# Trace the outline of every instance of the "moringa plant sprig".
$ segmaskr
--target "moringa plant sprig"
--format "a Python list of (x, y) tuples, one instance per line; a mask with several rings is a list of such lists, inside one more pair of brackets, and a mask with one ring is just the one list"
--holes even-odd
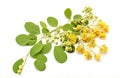
[[(87, 60), (89, 60), (94, 56), (96, 61), (100, 61), (101, 55), (107, 53), (108, 49), (108, 47), (104, 44), (100, 46), (96, 43), (96, 39), (98, 39), (105, 40), (106, 36), (106, 35), (109, 31), (109, 27), (107, 24), (92, 13), (92, 8), (87, 6), (83, 9), (82, 14), (77, 14), (72, 17), (72, 12), (70, 8), (65, 9), (64, 13), (65, 17), (69, 20), (69, 22), (64, 24), (65, 25), (60, 25), (58, 24), (58, 20), (54, 17), (53, 16), (49, 16), (47, 19), (47, 24), (48, 22), (49, 26), (53, 27), (53, 30), (50, 30), (44, 21), (40, 21), (40, 27), (36, 24), (32, 22), (26, 22), (24, 26), (26, 31), (30, 34), (21, 34), (16, 37), (16, 42), (21, 46), (32, 46), (32, 47), (29, 52), (24, 56), (26, 57), (21, 58), (14, 63), (13, 67), (13, 71), (18, 74), (21, 74), (24, 66), (26, 62), (29, 55), (33, 58), (35, 59), (34, 64), (35, 68), (39, 70), (40, 71), (44, 71), (46, 68), (47, 57), (45, 55), (49, 53), (51, 50), (52, 46), (53, 46), (54, 50), (53, 53), (56, 61), (60, 63), (65, 63), (67, 59), (67, 53), (79, 52), (77, 53), (79, 54), (83, 54)], [(98, 48), (98, 51), (97, 51), (93, 49)], [(55, 45), (52, 45), (53, 43)], [(41, 29), (42, 31), (39, 30)], [(45, 42), (42, 41), (47, 41)]]

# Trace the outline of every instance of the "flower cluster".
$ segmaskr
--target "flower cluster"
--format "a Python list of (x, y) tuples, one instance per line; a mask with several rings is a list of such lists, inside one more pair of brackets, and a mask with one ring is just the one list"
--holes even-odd
[[(91, 59), (92, 58), (92, 54), (94, 54), (96, 60), (99, 61), (101, 56), (100, 54), (104, 54), (107, 53), (108, 49), (106, 45), (104, 44), (101, 46), (97, 45), (96, 41), (97, 39), (98, 38), (102, 40), (105, 40), (106, 38), (106, 34), (108, 33), (109, 29), (108, 25), (104, 24), (106, 23), (101, 20), (98, 20), (96, 24), (97, 25), (91, 26), (86, 26), (78, 25), (76, 26), (76, 30), (81, 32), (79, 36), (79, 41), (78, 45), (76, 49), (77, 52), (84, 55), (86, 57), (84, 58)], [(96, 47), (100, 48), (99, 49), (99, 53), (93, 51), (93, 49)]]
[[(78, 45), (76, 49), (77, 52), (84, 55), (87, 60), (88, 58), (88, 60), (92, 58), (92, 55), (94, 55), (94, 56), (96, 60), (96, 61), (100, 61), (101, 55), (102, 54), (103, 54), (107, 53), (108, 49), (108, 47), (104, 44), (101, 46), (99, 46), (96, 42), (97, 38), (102, 39), (100, 40), (104, 40), (106, 39), (106, 35), (109, 31), (109, 26), (103, 21), (96, 18), (96, 20), (95, 20), (90, 24), (86, 25), (86, 26), (82, 24), (77, 24), (76, 26), (76, 30), (80, 32), (80, 35), (78, 35), (79, 37), (79, 41)], [(94, 18), (97, 16), (93, 16), (92, 11), (91, 13), (92, 9), (90, 7), (86, 7), (83, 12), (85, 12), (85, 16), (87, 11), (87, 19), (89, 19), (89, 23)], [(96, 47), (100, 48), (99, 49), (99, 54), (98, 52), (94, 52), (94, 50), (92, 50)], [(88, 16), (90, 15), (90, 17), (92, 13), (92, 17), (91, 20)]]

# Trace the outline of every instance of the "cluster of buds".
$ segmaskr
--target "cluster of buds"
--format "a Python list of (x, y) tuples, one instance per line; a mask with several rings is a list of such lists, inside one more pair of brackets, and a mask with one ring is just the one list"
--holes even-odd
[(75, 46), (74, 45), (77, 41), (78, 37), (77, 39), (77, 36), (70, 31), (68, 31), (61, 33), (60, 38), (60, 39), (62, 43), (62, 46), (65, 50), (66, 51), (70, 53), (74, 52), (75, 50)]
[(17, 73), (20, 75), (22, 71), (23, 67), (24, 66), (20, 65), (19, 66)]
[(46, 35), (46, 42), (48, 42), (55, 43), (57, 46), (60, 36), (59, 32), (60, 34), (60, 29), (58, 28), (56, 29), (52, 32)]

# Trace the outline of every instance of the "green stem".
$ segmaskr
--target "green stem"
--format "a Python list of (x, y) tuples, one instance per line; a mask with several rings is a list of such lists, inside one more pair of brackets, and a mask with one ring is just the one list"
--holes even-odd
[(61, 28), (63, 26), (60, 26), (55, 29), (49, 32), (49, 34)]
[(40, 41), (41, 40), (43, 40), (41, 39), (45, 36), (41, 34), (40, 33), (37, 37), (37, 42), (36, 43)]
[(23, 58), (24, 61), (22, 65), (22, 70), (20, 74), (19, 74), (20, 76), (26, 63), (27, 59), (29, 55), (29, 53), (26, 53), (28, 54), (24, 57)]
[(86, 50), (88, 50), (94, 54), (96, 54), (93, 50), (86, 45), (84, 45), (84, 44), (83, 40), (80, 40), (80, 42), (83, 46), (86, 46), (84, 47), (88, 49)]
[(90, 48), (88, 48), (88, 46), (85, 46), (88, 50), (94, 54), (97, 54)]

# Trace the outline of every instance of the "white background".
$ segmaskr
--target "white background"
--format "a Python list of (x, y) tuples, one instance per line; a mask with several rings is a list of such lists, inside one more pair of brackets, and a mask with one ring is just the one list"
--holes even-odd
[[(120, 40), (120, 34), (119, 36), (120, 30), (120, 13), (119, 6), (120, 8), (119, 0), (0, 0), (0, 78), (79, 78), (81, 77), (86, 78), (107, 77), (116, 78), (120, 78), (120, 44), (119, 46)], [(104, 56), (102, 56), (101, 62), (96, 62), (94, 59), (90, 61), (86, 61), (82, 55), (78, 55), (77, 53), (72, 54), (68, 54), (68, 59), (66, 63), (62, 64), (57, 63), (54, 58), (53, 53), (53, 51), (46, 55), (48, 58), (47, 67), (45, 71), (43, 72), (38, 71), (35, 69), (33, 64), (34, 60), (30, 56), (28, 59), (21, 76), (16, 75), (12, 70), (12, 66), (15, 61), (28, 53), (30, 49), (30, 47), (22, 47), (16, 44), (15, 39), (15, 37), (19, 34), (23, 33), (27, 33), (24, 28), (24, 23), (27, 21), (31, 21), (37, 24), (39, 24), (40, 20), (42, 20), (46, 22), (46, 18), (49, 16), (54, 16), (59, 19), (59, 24), (63, 24), (67, 22), (67, 20), (64, 16), (63, 13), (64, 9), (68, 7), (72, 9), (73, 13), (74, 14), (81, 13), (81, 11), (84, 7), (90, 5), (93, 9), (94, 14), (95, 14), (100, 18), (104, 20), (110, 27), (110, 31), (107, 37), (106, 41), (102, 42), (107, 44), (109, 48), (108, 54)]]

